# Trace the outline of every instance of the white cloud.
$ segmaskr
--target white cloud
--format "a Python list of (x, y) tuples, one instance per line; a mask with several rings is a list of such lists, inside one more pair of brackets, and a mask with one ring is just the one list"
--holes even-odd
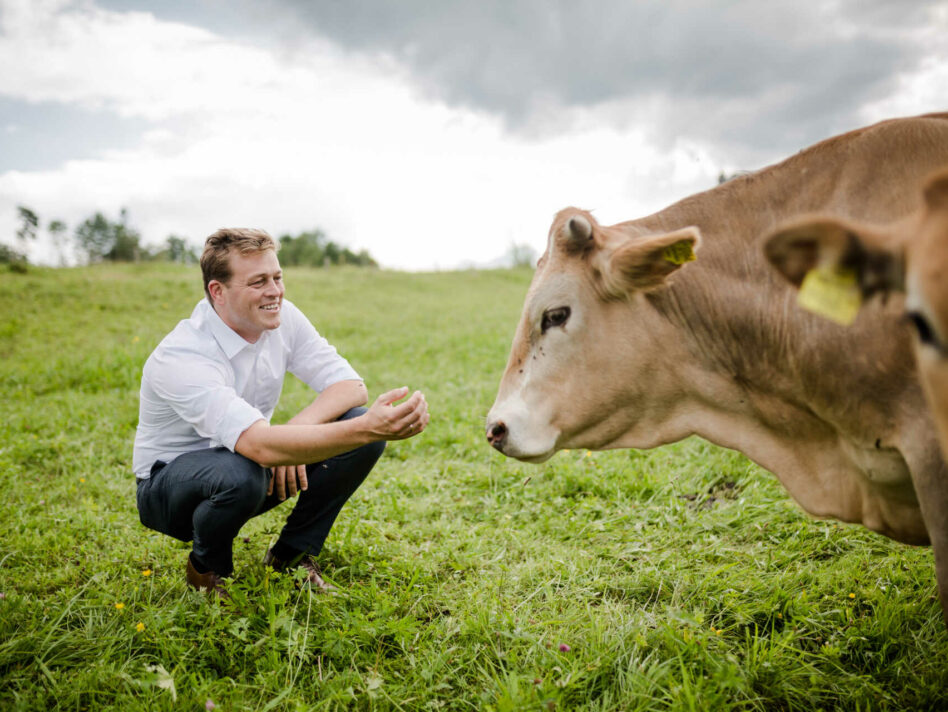
[(94, 160), (72, 161), (55, 170), (0, 174), (0, 234), (13, 234), (14, 204), (28, 204), (46, 219), (61, 218), (74, 225), (98, 209), (115, 215), (121, 205), (129, 208), (132, 224), (142, 230), (146, 242), (159, 243), (171, 232), (198, 241), (223, 224), (260, 226), (278, 234), (321, 226), (334, 239), (369, 251), (386, 266), (415, 269), (488, 261), (518, 241), (542, 249), (552, 213), (571, 202), (600, 210), (604, 221), (628, 219), (663, 197), (676, 197), (710, 184), (716, 171), (691, 148), (650, 149), (640, 133), (596, 128), (593, 121), (573, 134), (530, 143), (508, 137), (497, 119), (467, 110), (450, 108), (419, 98), (397, 68), (340, 56), (324, 44), (314, 44), (288, 57), (222, 39), (200, 29), (160, 21), (148, 14), (106, 12), (91, 5), (18, 4), (3, 20), (5, 34), (0, 40), (0, 64), (15, 60), (20, 70), (2, 75), (0, 93), (16, 98), (106, 107), (122, 115), (148, 118), (157, 124), (133, 151), (107, 153)]
[[(618, 97), (592, 106), (551, 104), (542, 123), (550, 128), (529, 138), (508, 134), (501, 117), (420, 96), (407, 68), (384, 58), (359, 57), (321, 41), (301, 39), (292, 52), (228, 39), (198, 27), (160, 20), (148, 13), (105, 11), (88, 0), (0, 0), (0, 65), (14, 69), (0, 73), (0, 97), (91, 108), (150, 124), (132, 150), (104, 152), (93, 159), (67, 161), (55, 169), (9, 171), (0, 175), (0, 240), (15, 233), (15, 205), (28, 205), (45, 220), (62, 219), (74, 226), (98, 209), (114, 217), (124, 205), (147, 243), (158, 244), (173, 232), (197, 242), (221, 225), (253, 225), (278, 234), (320, 227), (333, 239), (370, 252), (386, 266), (417, 269), (490, 261), (517, 241), (542, 251), (552, 214), (569, 203), (594, 210), (604, 223), (634, 218), (713, 184), (720, 170), (751, 169), (782, 157), (742, 146), (738, 127), (722, 140), (720, 127), (743, 125), (753, 113), (778, 114), (783, 94), (776, 90), (722, 106), (713, 116), (705, 116), (706, 105), (656, 94), (643, 100)], [(948, 52), (941, 41), (948, 23), (943, 12), (920, 38), (930, 59), (919, 71), (899, 76), (897, 93), (857, 109), (869, 121), (896, 113), (915, 113), (943, 106), (948, 78)], [(685, 133), (657, 123), (655, 116), (671, 117), (691, 129)], [(709, 139), (695, 129), (707, 125)], [(45, 254), (37, 244), (33, 258)], [(45, 259), (56, 261), (46, 246)]]

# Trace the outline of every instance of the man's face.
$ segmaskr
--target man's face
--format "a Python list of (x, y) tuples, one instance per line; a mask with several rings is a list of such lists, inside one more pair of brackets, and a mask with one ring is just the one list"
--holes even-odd
[(285, 290), (278, 258), (272, 249), (261, 252), (245, 255), (231, 250), (229, 256), (232, 278), (225, 284), (213, 279), (208, 286), (215, 309), (223, 321), (248, 342), (255, 343), (266, 330), (277, 328), (280, 324), (280, 311)]

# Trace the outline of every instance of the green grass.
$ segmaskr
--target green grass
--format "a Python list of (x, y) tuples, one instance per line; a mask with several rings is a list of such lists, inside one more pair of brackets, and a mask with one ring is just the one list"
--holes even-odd
[[(530, 271), (410, 274), (353, 270), (287, 270), (288, 294), (365, 377), (372, 396), (402, 384), (426, 391), (433, 422), (422, 437), (390, 445), (375, 471), (343, 511), (320, 558), (326, 573), (346, 594), (329, 598), (298, 591), (291, 577), (268, 575), (258, 562), (283, 522), (286, 505), (249, 523), (236, 543), (232, 602), (222, 606), (186, 589), (183, 572), (187, 547), (138, 524), (130, 466), (140, 369), (149, 352), (201, 296), (200, 277), (194, 268), (148, 265), (0, 273), (0, 488), (0, 710), (200, 710), (211, 699), (219, 710), (820, 710), (948, 709), (948, 637), (936, 598), (931, 551), (899, 545), (859, 528), (808, 519), (772, 477), (741, 456), (695, 439), (653, 451), (565, 452), (539, 467), (506, 460), (486, 446), (481, 428), (503, 368)], [(277, 419), (289, 417), (310, 398), (300, 383), (288, 378)]]

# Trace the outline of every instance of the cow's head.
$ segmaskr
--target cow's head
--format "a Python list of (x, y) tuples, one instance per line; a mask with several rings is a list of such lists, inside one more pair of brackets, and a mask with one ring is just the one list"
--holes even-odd
[[(829, 290), (849, 289), (850, 297), (837, 293), (840, 299), (852, 302), (856, 309), (875, 293), (905, 292), (905, 316), (913, 325), (917, 334), (916, 355), (924, 386), (938, 421), (944, 450), (948, 455), (948, 170), (943, 170), (928, 179), (923, 190), (924, 201), (916, 213), (899, 222), (883, 226), (874, 226), (828, 217), (808, 217), (799, 219), (776, 230), (763, 243), (766, 257), (791, 283), (805, 291), (826, 276), (837, 285)], [(821, 299), (818, 286), (814, 306), (820, 312)], [(834, 300), (834, 293), (827, 293), (827, 305)]]
[[(649, 320), (656, 316), (643, 297), (645, 292), (662, 288), (670, 276), (693, 258), (700, 239), (697, 228), (689, 227), (669, 233), (649, 234), (628, 226), (601, 227), (588, 212), (572, 208), (559, 212), (551, 226), (547, 249), (537, 265), (496, 400), (488, 416), (487, 437), (492, 446), (509, 456), (540, 463), (559, 449), (574, 447), (599, 448), (613, 446), (634, 427), (645, 399), (642, 379), (649, 379), (649, 363), (661, 358), (661, 348), (649, 330)], [(622, 374), (637, 374), (639, 378), (623, 379)]]

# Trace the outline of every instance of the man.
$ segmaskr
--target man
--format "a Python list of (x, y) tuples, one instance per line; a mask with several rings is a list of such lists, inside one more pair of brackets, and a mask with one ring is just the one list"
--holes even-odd
[[(367, 391), (360, 377), (291, 302), (284, 300), (284, 285), (274, 242), (265, 231), (249, 229), (220, 229), (207, 239), (201, 260), (206, 299), (160, 343), (144, 365), (133, 460), (140, 520), (145, 526), (193, 544), (186, 566), (186, 580), (192, 587), (224, 596), (223, 580), (233, 573), (232, 543), (243, 524), (289, 497), (300, 494), (275, 545), (264, 555), (264, 563), (280, 571), (301, 565), (314, 590), (329, 590), (314, 560), (342, 506), (366, 477), (389, 441), (411, 437), (423, 431), (429, 422), (426, 400), (418, 390), (399, 404), (409, 391), (404, 387), (384, 393), (367, 409)], [(288, 370), (320, 394), (314, 401), (284, 425), (269, 424)]]

